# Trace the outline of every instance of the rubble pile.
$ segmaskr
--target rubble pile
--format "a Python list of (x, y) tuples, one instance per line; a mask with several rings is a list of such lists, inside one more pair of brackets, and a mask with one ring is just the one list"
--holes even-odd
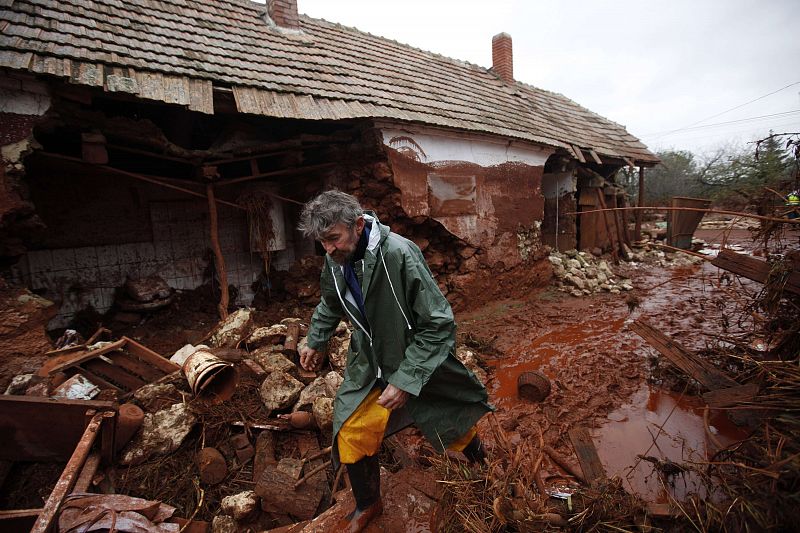
[(155, 275), (136, 279), (128, 278), (116, 297), (116, 305), (125, 312), (134, 313), (140, 313), (152, 311), (171, 305), (175, 295), (174, 291), (162, 277)]
[[(558, 290), (569, 293), (577, 297), (605, 291), (615, 294), (634, 289), (633, 282), (628, 278), (615, 273), (609, 264), (609, 259), (596, 254), (572, 249), (562, 252), (552, 251), (548, 258), (552, 266)], [(665, 251), (655, 242), (645, 239), (634, 244), (632, 249), (623, 244), (626, 258), (625, 267), (635, 269), (654, 266), (665, 267), (678, 267), (699, 264), (704, 260), (687, 254)]]
[(568, 292), (574, 296), (583, 296), (602, 291), (607, 291), (614, 294), (633, 289), (631, 280), (624, 278), (618, 278), (614, 273), (606, 260), (597, 258), (590, 254), (573, 250), (569, 250), (563, 253), (552, 252), (548, 259), (552, 263), (558, 289), (564, 292)]

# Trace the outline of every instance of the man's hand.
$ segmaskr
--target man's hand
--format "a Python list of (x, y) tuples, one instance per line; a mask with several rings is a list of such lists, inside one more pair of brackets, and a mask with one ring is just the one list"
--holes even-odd
[(398, 409), (404, 406), (408, 400), (410, 395), (409, 393), (390, 384), (389, 384), (379, 397), (377, 403), (387, 409)]
[(301, 348), (300, 353), (300, 364), (303, 369), (307, 371), (316, 371), (321, 368), (324, 358), (322, 353), (306, 345)]

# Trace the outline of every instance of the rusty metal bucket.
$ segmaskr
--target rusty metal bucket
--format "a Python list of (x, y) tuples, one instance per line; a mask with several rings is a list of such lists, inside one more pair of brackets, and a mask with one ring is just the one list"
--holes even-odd
[(518, 377), (517, 382), (518, 392), (519, 396), (533, 402), (540, 402), (547, 398), (551, 391), (551, 387), (549, 379), (542, 373), (535, 371), (527, 371), (521, 373)]
[(233, 364), (220, 359), (211, 353), (203, 350), (198, 350), (187, 358), (182, 367), (183, 372), (194, 394), (212, 404), (217, 404), (229, 399), (233, 396), (239, 381), (239, 373)]

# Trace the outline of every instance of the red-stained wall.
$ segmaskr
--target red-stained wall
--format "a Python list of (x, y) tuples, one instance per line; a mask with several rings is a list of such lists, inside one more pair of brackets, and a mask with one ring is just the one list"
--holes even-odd
[(527, 239), (536, 240), (535, 234), (544, 216), (544, 199), (541, 193), (542, 166), (533, 166), (522, 163), (512, 162), (486, 167), (467, 162), (449, 162), (430, 164), (419, 162), (396, 150), (387, 148), (395, 185), (400, 189), (402, 206), (409, 217), (426, 216), (435, 219), (451, 233), (472, 247), (482, 250), (481, 263), (491, 266), (501, 263), (506, 267), (513, 267), (526, 260), (531, 250), (525, 250)]

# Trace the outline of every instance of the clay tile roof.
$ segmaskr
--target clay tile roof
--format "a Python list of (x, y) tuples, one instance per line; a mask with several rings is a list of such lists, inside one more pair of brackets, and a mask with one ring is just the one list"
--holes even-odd
[(521, 83), (507, 84), (488, 69), (438, 55), (323, 20), (300, 16), (301, 32), (286, 32), (266, 24), (264, 17), (265, 5), (239, 0), (0, 0), (0, 66), (68, 78), (70, 82), (133, 94), (140, 97), (188, 106), (192, 110), (213, 114), (213, 87), (231, 87), (240, 112), (279, 117), (319, 120), (367, 117), (408, 121), (510, 137), (558, 147), (573, 148), (651, 164), (659, 160), (621, 126), (595, 114), (563, 96)]

